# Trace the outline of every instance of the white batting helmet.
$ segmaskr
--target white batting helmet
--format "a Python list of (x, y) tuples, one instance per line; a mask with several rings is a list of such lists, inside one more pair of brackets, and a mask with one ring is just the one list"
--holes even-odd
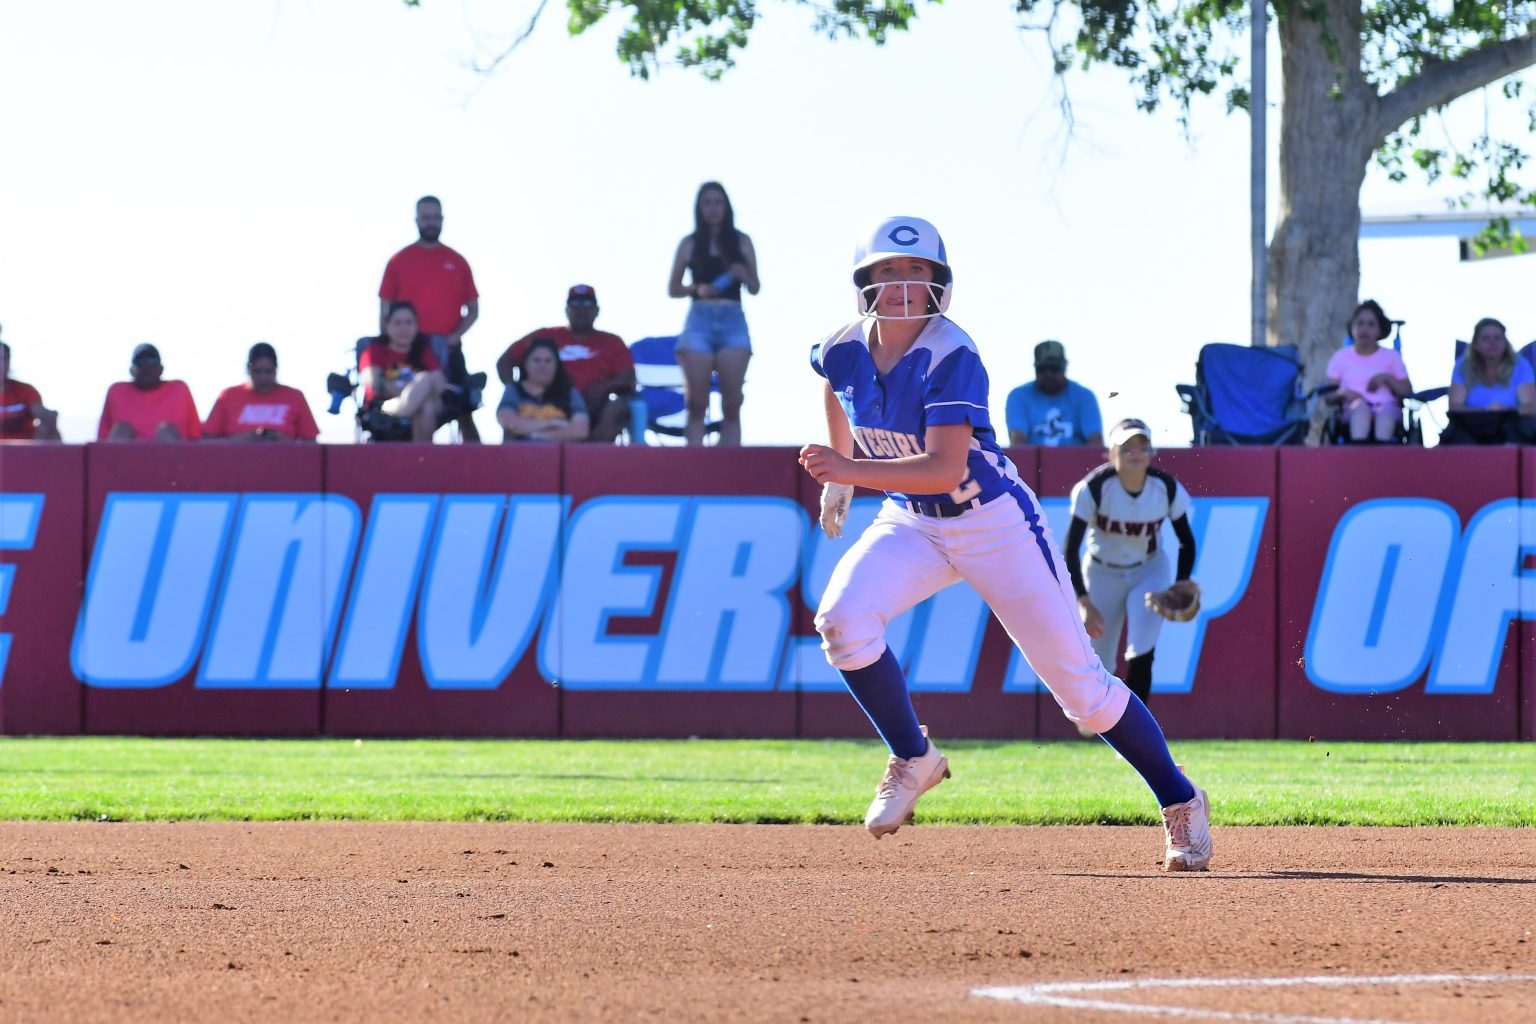
[[(876, 316), (872, 313), (882, 289), (892, 285), (922, 285), (928, 287), (935, 310), (903, 319), (919, 319), (943, 314), (948, 310), (952, 288), (952, 275), (942, 237), (932, 223), (917, 217), (888, 217), (877, 223), (864, 234), (856, 248), (853, 277), (858, 294), (860, 315)], [(903, 256), (920, 258), (935, 265), (933, 282), (886, 282), (879, 285), (871, 285), (869, 268), (883, 260)]]

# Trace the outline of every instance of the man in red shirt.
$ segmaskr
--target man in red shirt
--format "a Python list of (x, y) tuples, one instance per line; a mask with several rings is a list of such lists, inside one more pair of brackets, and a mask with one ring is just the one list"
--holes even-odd
[[(478, 318), (478, 295), (469, 264), (462, 255), (439, 241), (444, 219), (440, 201), (430, 194), (416, 201), (418, 241), (394, 254), (387, 263), (379, 291), (381, 328), (391, 302), (410, 301), (416, 308), (421, 332), (444, 336), (450, 348), (445, 374), (448, 384), (462, 386), (469, 376), (462, 350), (462, 337)], [(471, 415), (467, 412), (458, 419), (463, 441), (476, 444), (480, 439)]]
[(273, 345), (260, 341), (250, 349), (247, 362), (248, 383), (227, 388), (221, 392), (203, 427), (203, 437), (236, 440), (283, 440), (314, 441), (319, 432), (304, 395), (297, 389), (277, 383), (277, 358)]
[(592, 425), (590, 441), (612, 444), (629, 420), (628, 402), (636, 387), (635, 363), (627, 347), (619, 336), (593, 329), (599, 310), (594, 290), (590, 285), (578, 284), (569, 289), (566, 307), (568, 326), (539, 329), (513, 343), (497, 361), (497, 374), (504, 383), (511, 384), (514, 369), (520, 364), (532, 340), (537, 337), (550, 337), (558, 347), (561, 361), (586, 402)]
[(55, 412), (44, 407), (39, 392), (29, 384), (16, 380), (9, 375), (10, 346), (0, 341), (0, 440), (59, 440)]
[(109, 387), (98, 430), (98, 439), (156, 441), (197, 440), (201, 435), (201, 422), (189, 389), (181, 380), (162, 380), (163, 368), (157, 347), (146, 343), (135, 347), (131, 362), (131, 381), (115, 383)]

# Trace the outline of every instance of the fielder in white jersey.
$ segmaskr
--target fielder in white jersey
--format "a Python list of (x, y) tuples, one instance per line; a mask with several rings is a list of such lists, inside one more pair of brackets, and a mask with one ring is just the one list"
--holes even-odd
[[(1106, 666), (1115, 666), (1121, 634), (1125, 629), (1126, 684), (1144, 703), (1150, 699), (1154, 650), (1164, 619), (1145, 598), (1168, 588), (1177, 580), (1189, 581), (1195, 559), (1195, 542), (1188, 518), (1190, 494), (1172, 475), (1151, 465), (1154, 454), (1146, 422), (1126, 418), (1113, 426), (1108, 435), (1109, 461), (1080, 480), (1071, 491), (1071, 521), (1065, 547), (1065, 558), (1084, 625), (1098, 655)], [(1179, 543), (1177, 568), (1159, 541), (1163, 522), (1170, 522)], [(1088, 564), (1084, 567), (1078, 553), (1086, 535)]]
[(840, 536), (855, 485), (881, 490), (888, 496), (877, 518), (837, 564), (815, 619), (824, 650), (892, 751), (864, 824), (877, 839), (909, 821), (919, 797), (948, 776), (948, 763), (917, 722), (902, 669), (883, 639), (888, 621), (945, 587), (965, 578), (981, 594), (1071, 720), (1102, 735), (1144, 778), (1164, 811), (1166, 870), (1203, 870), (1211, 854), (1207, 796), (1175, 767), (1160, 729), (1141, 701), (1105, 669), (1083, 629), (1069, 575), (1050, 535), (1041, 506), (997, 444), (988, 409), (989, 381), (973, 340), (947, 317), (953, 278), (942, 240), (933, 225), (916, 217), (895, 217), (873, 226), (856, 249), (853, 273), (861, 319), (829, 335), (812, 349), (811, 365), (825, 380), (824, 396), (831, 445), (806, 444), (799, 462), (823, 487), (820, 523), (829, 538)]

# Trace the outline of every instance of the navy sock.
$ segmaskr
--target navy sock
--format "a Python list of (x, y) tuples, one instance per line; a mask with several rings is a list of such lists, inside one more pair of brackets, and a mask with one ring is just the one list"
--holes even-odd
[(1142, 701), (1133, 693), (1122, 717), (1115, 726), (1101, 734), (1101, 738), (1120, 754), (1142, 777), (1157, 798), (1160, 808), (1187, 801), (1194, 796), (1193, 786), (1178, 769), (1172, 758), (1160, 727)]
[(847, 687), (873, 724), (894, 755), (904, 759), (920, 756), (927, 751), (927, 739), (923, 735), (911, 702), (903, 672), (893, 653), (888, 647), (877, 661), (861, 669), (841, 671)]

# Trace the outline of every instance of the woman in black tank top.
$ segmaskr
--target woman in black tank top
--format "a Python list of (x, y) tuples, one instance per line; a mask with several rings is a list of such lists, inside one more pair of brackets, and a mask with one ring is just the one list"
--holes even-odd
[(760, 288), (755, 253), (749, 236), (735, 229), (733, 210), (722, 185), (707, 181), (697, 192), (694, 212), (695, 228), (678, 246), (669, 283), (669, 296), (693, 299), (687, 320), (676, 344), (676, 356), (684, 374), (687, 414), (686, 439), (691, 446), (704, 443), (712, 375), (718, 384), (722, 407), (718, 444), (739, 446), (742, 386), (752, 350), (741, 303), (742, 288), (755, 296)]

